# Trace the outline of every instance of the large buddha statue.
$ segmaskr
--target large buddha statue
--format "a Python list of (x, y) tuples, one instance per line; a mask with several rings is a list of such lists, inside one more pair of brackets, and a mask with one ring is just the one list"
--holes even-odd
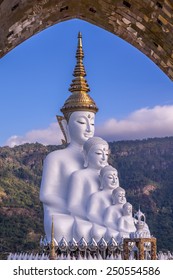
[[(83, 58), (84, 56), (82, 46), (82, 37), (79, 32), (78, 39), (78, 45), (76, 55), (77, 62), (73, 74), (75, 78), (73, 80), (69, 90), (72, 93), (65, 103), (61, 110), (64, 115), (65, 116), (60, 118), (63, 119), (63, 131), (66, 138), (70, 137), (70, 142), (66, 148), (64, 149), (54, 151), (49, 154), (44, 161), (43, 171), (40, 192), (40, 199), (43, 203), (44, 211), (44, 225), (45, 231), (48, 241), (51, 239), (51, 230), (52, 216), (54, 216), (54, 222), (55, 238), (58, 239), (60, 235), (65, 236), (64, 233), (71, 232), (71, 227), (73, 223), (73, 217), (69, 215), (67, 208), (67, 197), (69, 180), (70, 176), (73, 172), (82, 168), (84, 164), (83, 145), (88, 139), (94, 135), (94, 126), (95, 114), (98, 110), (98, 109), (95, 103), (88, 93), (90, 90), (85, 78), (86, 75), (83, 63)], [(70, 233), (66, 238), (70, 238), (71, 234)]]

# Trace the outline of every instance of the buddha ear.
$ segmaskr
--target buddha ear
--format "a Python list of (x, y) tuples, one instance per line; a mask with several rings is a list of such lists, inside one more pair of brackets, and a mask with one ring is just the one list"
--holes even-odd
[(103, 190), (104, 189), (103, 178), (101, 181), (101, 176), (99, 174), (99, 179), (100, 183), (99, 186), (99, 190)]
[(86, 153), (84, 151), (84, 167), (87, 168), (88, 166), (88, 159)]
[(112, 196), (112, 204), (115, 205), (116, 203), (115, 202), (115, 198), (116, 197)]
[(64, 137), (64, 139), (62, 139), (62, 143), (64, 144), (65, 143), (69, 143), (70, 141), (69, 133), (68, 131), (68, 127), (66, 119), (62, 116), (57, 115), (56, 118), (57, 116), (57, 120), (59, 124), (61, 131)]
[(64, 119), (63, 122), (64, 120), (63, 125), (66, 135), (67, 141), (67, 143), (70, 143), (71, 140), (70, 137), (69, 129), (67, 121)]

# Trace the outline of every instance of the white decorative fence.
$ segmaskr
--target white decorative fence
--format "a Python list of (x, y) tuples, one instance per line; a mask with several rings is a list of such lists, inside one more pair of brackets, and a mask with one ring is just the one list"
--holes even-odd
[[(53, 249), (52, 247), (52, 243), (48, 243), (45, 239), (40, 241), (40, 253), (35, 254), (31, 253), (10, 253), (7, 259), (10, 260), (47, 260), (51, 259), (50, 254), (52, 249), (54, 254), (54, 259), (59, 260), (104, 260), (102, 259), (109, 260), (124, 260), (123, 244), (123, 240), (118, 244), (113, 237), (107, 243), (102, 237), (98, 243), (92, 238), (90, 242), (87, 243), (83, 237), (78, 243), (73, 239), (68, 242), (63, 237), (59, 243), (55, 239), (53, 243)], [(134, 260), (138, 259), (138, 249), (133, 241), (129, 245), (129, 259)], [(164, 252), (161, 251), (157, 253), (156, 259), (161, 260), (173, 260), (173, 255), (170, 251)], [(146, 243), (144, 252), (145, 260), (150, 260), (151, 258), (150, 252), (151, 246), (147, 243)]]

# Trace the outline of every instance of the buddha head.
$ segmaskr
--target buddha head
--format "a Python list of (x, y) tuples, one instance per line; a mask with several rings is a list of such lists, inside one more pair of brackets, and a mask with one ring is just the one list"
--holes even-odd
[(84, 153), (84, 158), (85, 160), (84, 167), (90, 167), (90, 168), (99, 170), (108, 164), (109, 147), (107, 142), (101, 138), (99, 137), (92, 137), (85, 142), (83, 147)]
[(75, 111), (77, 112), (73, 112), (70, 117), (68, 122), (67, 129), (72, 143), (72, 141), (74, 141), (81, 145), (83, 145), (89, 138), (93, 137), (95, 128), (95, 115), (93, 112), (83, 111)]
[(126, 202), (123, 206), (123, 215), (126, 216), (132, 216), (132, 205), (128, 202)]
[(125, 190), (123, 188), (119, 187), (118, 187), (112, 191), (112, 204), (124, 204), (126, 203)]
[(106, 165), (108, 166), (103, 167), (100, 172), (100, 185), (99, 189), (101, 190), (106, 189), (114, 189), (118, 187), (119, 187), (119, 183), (118, 172), (115, 168), (110, 165)]

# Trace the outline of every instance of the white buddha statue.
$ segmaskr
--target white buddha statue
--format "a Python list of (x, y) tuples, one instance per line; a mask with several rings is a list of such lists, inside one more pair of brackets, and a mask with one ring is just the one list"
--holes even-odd
[(108, 165), (108, 161), (109, 147), (106, 141), (99, 137), (92, 137), (85, 142), (83, 147), (84, 151), (85, 160), (85, 164), (84, 164), (86, 168), (84, 168), (73, 173), (70, 179), (69, 184), (68, 208), (68, 209), (72, 215), (78, 216), (84, 219), (88, 220), (86, 214), (87, 207), (90, 196), (94, 193), (98, 191), (99, 185), (99, 175), (100, 171), (104, 166)]
[(96, 223), (100, 225), (103, 225), (103, 216), (106, 208), (112, 204), (112, 190), (118, 187), (119, 187), (119, 181), (118, 174), (117, 170), (110, 165), (107, 165), (101, 169), (99, 179), (100, 177), (100, 183), (98, 191), (94, 193), (94, 194), (90, 196), (87, 207), (87, 218), (91, 221)]
[(137, 232), (136, 231), (136, 229), (134, 219), (132, 215), (132, 205), (128, 202), (127, 202), (123, 205), (122, 210), (122, 216), (118, 219), (117, 224), (117, 228), (119, 232), (119, 238), (121, 241), (121, 238), (129, 238), (131, 233)]
[(73, 172), (82, 168), (84, 163), (83, 146), (86, 140), (87, 140), (94, 135), (94, 126), (95, 114), (98, 110), (95, 103), (89, 95), (88, 93), (90, 90), (85, 78), (86, 73), (83, 64), (83, 58), (84, 56), (82, 48), (82, 40), (80, 32), (78, 38), (78, 46), (76, 54), (77, 62), (74, 72), (74, 79), (69, 89), (72, 93), (65, 103), (61, 110), (64, 114), (63, 122), (65, 125), (62, 130), (66, 130), (70, 139), (70, 143), (66, 148), (52, 152), (48, 155), (44, 161), (43, 172), (40, 193), (40, 199), (43, 203), (44, 211), (44, 226), (48, 241), (50, 241), (51, 235), (51, 226), (52, 216), (54, 216), (54, 229), (55, 239), (58, 240), (64, 236), (68, 241), (71, 237), (71, 231), (74, 220), (67, 210), (67, 197), (69, 181), (70, 176)]
[[(98, 191), (99, 183), (99, 175), (100, 171), (107, 163), (109, 151), (109, 147), (106, 141), (99, 137), (92, 137), (85, 142), (83, 148), (84, 149), (85, 163), (84, 164), (85, 168), (77, 171), (72, 174), (69, 183), (68, 209), (73, 217), (74, 215), (75, 221), (73, 231), (73, 237), (77, 240), (83, 236), (88, 242), (91, 237), (90, 231), (92, 227), (92, 223), (88, 220), (86, 211), (89, 199), (92, 194)], [(104, 227), (104, 233), (106, 230)]]
[(112, 205), (106, 208), (103, 218), (103, 222), (106, 227), (107, 227), (107, 231), (106, 236), (108, 240), (112, 237), (117, 238), (119, 232), (118, 231), (118, 227), (117, 223), (119, 218), (121, 217), (123, 213), (122, 208), (123, 206), (126, 202), (125, 191), (123, 188), (119, 187), (118, 187), (112, 191)]

